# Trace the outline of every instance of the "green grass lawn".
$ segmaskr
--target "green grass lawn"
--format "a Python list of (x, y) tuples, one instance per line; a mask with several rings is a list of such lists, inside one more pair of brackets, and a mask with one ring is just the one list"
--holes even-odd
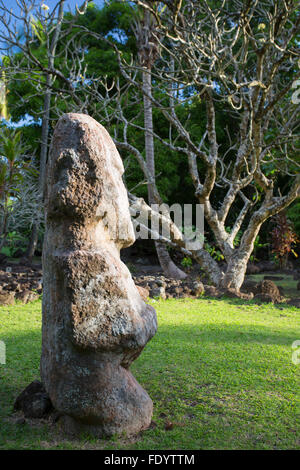
[[(189, 299), (173, 300), (155, 302), (159, 320), (159, 330), (132, 368), (139, 381), (148, 391), (154, 402), (154, 427), (135, 439), (118, 438), (99, 440), (86, 436), (72, 440), (61, 435), (57, 425), (31, 421), (24, 424), (16, 424), (12, 408), (17, 394), (33, 380), (39, 378), (39, 362), (41, 343), (41, 302), (0, 308), (0, 340), (5, 341), (7, 349), (7, 364), (0, 366), (0, 449), (105, 449), (295, 449), (300, 448), (299, 418), (300, 414), (299, 379), (300, 365), (292, 364), (292, 342), (300, 338), (300, 310), (284, 305), (276, 306), (269, 304), (260, 306), (238, 300)], [(170, 430), (165, 430), (167, 422), (171, 422)]]

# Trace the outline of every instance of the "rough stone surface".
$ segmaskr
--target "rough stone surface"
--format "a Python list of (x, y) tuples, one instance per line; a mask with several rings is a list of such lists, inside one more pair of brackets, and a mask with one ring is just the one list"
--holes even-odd
[(165, 288), (163, 287), (156, 287), (152, 289), (151, 288), (150, 295), (153, 298), (157, 298), (166, 299), (166, 295)]
[(245, 279), (241, 287), (241, 291), (248, 293), (257, 293), (257, 282), (249, 279)]
[(197, 280), (190, 279), (178, 280), (167, 278), (163, 275), (158, 276), (150, 275), (146, 275), (142, 276), (137, 276), (133, 278), (138, 287), (142, 287), (148, 290), (149, 296), (153, 298), (158, 297), (163, 299), (170, 298), (186, 298), (184, 297), (196, 298), (200, 296), (204, 293), (204, 287), (201, 281)]
[(205, 291), (203, 283), (199, 281), (194, 281), (192, 285), (192, 290), (193, 288), (194, 295), (199, 296), (200, 296), (205, 293), (203, 292)]
[(42, 283), (41, 285), (42, 272), (39, 267), (28, 267), (21, 265), (13, 265), (8, 267), (10, 271), (2, 270), (0, 268), (0, 304), (14, 304), (15, 299), (24, 303), (26, 303), (37, 299), (42, 292)]
[(21, 300), (23, 303), (27, 303), (38, 299), (40, 295), (29, 290), (23, 290), (25, 291), (17, 292), (16, 294), (16, 298), (17, 300)]
[(268, 302), (277, 303), (281, 301), (281, 297), (280, 292), (278, 288), (274, 282), (270, 280), (262, 280), (256, 287), (256, 294), (254, 298), (263, 302)]
[(146, 302), (149, 296), (149, 290), (141, 286), (139, 286), (137, 285), (136, 287), (140, 295), (145, 302)]
[(14, 410), (19, 411), (17, 410), (23, 411), (25, 418), (42, 418), (47, 416), (52, 409), (51, 401), (42, 383), (38, 381), (34, 381), (24, 389), (21, 393), (17, 398), (14, 405)]
[(205, 285), (204, 284), (205, 294), (206, 296), (213, 297), (221, 297), (222, 294), (221, 293), (215, 286)]
[(157, 323), (155, 310), (143, 301), (126, 266), (120, 261), (120, 249), (134, 243), (134, 233), (130, 217), (127, 195), (122, 179), (123, 167), (122, 161), (107, 131), (91, 117), (81, 114), (65, 114), (60, 119), (54, 131), (47, 168), (47, 185), (45, 202), (46, 216), (46, 228), (43, 252), (43, 312), (41, 377), (55, 409), (62, 414), (61, 422), (64, 430), (78, 432), (87, 431), (98, 436), (126, 433), (134, 434), (150, 426), (153, 407), (151, 399), (130, 372), (129, 367), (156, 332)]
[(15, 302), (15, 294), (14, 292), (4, 291), (0, 291), (0, 305), (13, 305)]

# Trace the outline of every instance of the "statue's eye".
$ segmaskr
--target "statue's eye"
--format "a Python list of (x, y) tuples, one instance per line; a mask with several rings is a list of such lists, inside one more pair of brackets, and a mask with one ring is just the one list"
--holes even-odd
[(56, 161), (55, 169), (54, 174), (54, 178), (57, 180), (63, 178), (61, 177), (66, 177), (66, 176), (68, 172), (80, 167), (79, 157), (73, 152), (70, 150), (66, 150), (61, 153)]
[(56, 166), (58, 170), (67, 169), (71, 169), (74, 165), (74, 160), (68, 151), (65, 153), (61, 154), (57, 160), (56, 165)]

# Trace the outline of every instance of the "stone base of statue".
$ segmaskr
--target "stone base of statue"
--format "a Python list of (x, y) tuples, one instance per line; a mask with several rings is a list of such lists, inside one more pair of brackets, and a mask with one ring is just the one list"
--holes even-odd
[[(91, 416), (86, 416), (81, 419), (65, 415), (60, 417), (59, 422), (60, 429), (67, 434), (78, 435), (85, 433), (101, 438), (114, 435), (124, 435), (128, 436), (137, 434), (141, 431), (145, 430), (150, 426), (153, 409), (152, 401), (147, 393), (138, 383), (131, 373), (127, 371), (127, 376), (125, 380), (123, 370), (119, 377), (114, 377), (114, 383), (118, 380), (122, 383), (122, 388), (118, 385), (108, 392), (107, 401), (103, 403), (103, 407), (97, 409), (96, 413)], [(110, 384), (111, 382), (111, 377), (107, 377)], [(104, 380), (102, 376), (99, 380)]]

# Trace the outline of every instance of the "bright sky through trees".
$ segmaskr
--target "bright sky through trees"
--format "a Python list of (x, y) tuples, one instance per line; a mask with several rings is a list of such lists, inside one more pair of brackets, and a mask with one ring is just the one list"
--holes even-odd
[[(79, 7), (83, 6), (84, 0), (67, 0), (66, 3), (66, 11), (70, 10), (74, 12), (76, 5)], [(17, 13), (19, 13), (19, 7), (16, 0), (6, 0), (5, 4), (6, 4), (7, 8), (10, 8)], [(49, 6), (50, 10), (56, 6), (58, 2), (58, 0), (47, 0), (43, 1), (40, 1), (40, 5), (44, 4), (48, 6)], [(19, 126), (25, 125), (24, 124), (32, 122), (32, 117), (31, 119), (28, 115), (28, 119), (22, 120), (17, 124)], [(104, 0), (94, 0), (93, 3), (100, 7), (104, 5)], [(3, 26), (4, 25), (0, 24), (0, 31)], [(2, 55), (0, 50), (0, 52), (0, 59)], [(12, 124), (16, 127), (16, 123)]]
[[(66, 3), (66, 8), (67, 12), (70, 8), (72, 12), (73, 11), (74, 11), (76, 5), (76, 3), (79, 8), (84, 2), (84, 0), (67, 0)], [(19, 8), (17, 4), (16, 0), (6, 0), (5, 4), (8, 8), (12, 8), (14, 12), (14, 10)], [(58, 2), (58, 0), (46, 0), (40, 2), (41, 6), (44, 2), (51, 10)], [(102, 6), (104, 4), (104, 0), (95, 0), (92, 2), (98, 6)], [(0, 28), (2, 27), (1, 25)]]
[[(65, 3), (67, 4), (67, 8), (70, 7), (72, 11), (73, 10), (74, 10), (76, 4), (80, 7), (84, 2), (84, 0), (69, 0)], [(45, 4), (52, 8), (57, 4), (58, 0), (48, 0), (44, 1), (40, 1), (41, 5), (44, 3)], [(7, 0), (6, 3), (7, 7), (15, 8), (16, 6), (16, 0)], [(104, 1), (105, 0), (95, 0), (92, 2), (99, 6), (103, 5)]]

